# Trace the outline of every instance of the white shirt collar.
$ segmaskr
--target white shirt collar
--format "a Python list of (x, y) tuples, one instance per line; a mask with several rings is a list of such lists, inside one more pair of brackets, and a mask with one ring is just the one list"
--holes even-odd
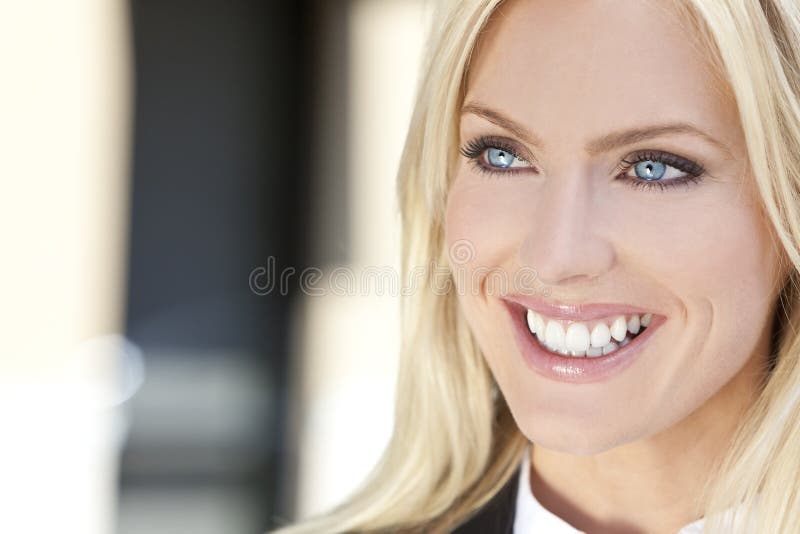
[[(526, 448), (521, 464), (516, 503), (513, 533), (518, 534), (543, 533), (550, 534), (585, 534), (576, 529), (564, 520), (548, 510), (537, 501), (532, 492), (529, 479), (530, 469), (530, 448)], [(705, 519), (701, 518), (681, 528), (677, 534), (701, 534)]]

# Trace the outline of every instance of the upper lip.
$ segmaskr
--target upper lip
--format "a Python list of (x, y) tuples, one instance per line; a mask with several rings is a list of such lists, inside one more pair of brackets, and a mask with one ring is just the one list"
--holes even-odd
[(535, 296), (511, 294), (503, 297), (507, 300), (534, 311), (548, 318), (581, 321), (587, 321), (604, 318), (615, 315), (627, 315), (653, 313), (652, 311), (638, 306), (628, 304), (603, 302), (593, 303), (569, 303), (550, 299), (546, 300)]

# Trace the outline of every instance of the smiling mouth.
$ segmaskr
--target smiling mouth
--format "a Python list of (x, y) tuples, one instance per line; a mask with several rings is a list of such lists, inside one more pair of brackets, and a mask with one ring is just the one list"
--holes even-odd
[(611, 354), (631, 342), (647, 329), (652, 319), (652, 314), (619, 314), (591, 321), (575, 321), (549, 318), (530, 309), (522, 308), (519, 312), (531, 336), (541, 348), (555, 355), (577, 358), (595, 358)]

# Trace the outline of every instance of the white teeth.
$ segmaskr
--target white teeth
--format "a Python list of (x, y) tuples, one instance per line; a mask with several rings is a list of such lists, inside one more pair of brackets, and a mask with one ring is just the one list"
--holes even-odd
[(589, 347), (590, 341), (590, 335), (587, 327), (582, 323), (571, 323), (567, 330), (565, 337), (565, 345), (568, 350), (576, 352), (581, 352), (585, 353)]
[(535, 317), (536, 313), (529, 309), (527, 311), (527, 324), (529, 329), (531, 333), (535, 334), (537, 333)]
[(618, 345), (614, 342), (610, 342), (609, 344), (604, 347), (603, 347), (602, 351), (603, 355), (606, 355), (611, 353), (618, 349)]
[(539, 332), (539, 339), (543, 339), (544, 335), (545, 328), (545, 324), (544, 320), (541, 315), (537, 314), (535, 314), (535, 318), (536, 330), (538, 334)]
[(627, 321), (627, 330), (634, 334), (634, 335), (638, 333), (640, 329), (640, 319), (638, 315), (634, 315)]
[(593, 329), (591, 333), (591, 339), (590, 337), (591, 346), (602, 349), (606, 345), (610, 342), (611, 338), (610, 331), (608, 327), (605, 323), (598, 323)]
[(613, 323), (610, 329), (610, 334), (615, 340), (620, 341), (626, 336), (627, 332), (627, 323), (625, 320), (624, 316), (619, 316)]
[(558, 348), (556, 349), (564, 348), (565, 342), (565, 330), (559, 322), (551, 320), (547, 322), (545, 330), (545, 342), (548, 346)]
[(603, 348), (601, 347), (593, 347), (595, 346), (591, 347), (587, 350), (587, 357), (597, 357), (602, 355), (603, 353)]
[[(577, 357), (596, 357), (608, 354), (629, 343), (634, 335), (638, 334), (642, 328), (647, 328), (652, 320), (652, 314), (632, 315), (627, 321), (624, 315), (617, 316), (610, 326), (602, 322), (597, 323), (590, 332), (587, 324), (582, 322), (571, 322), (565, 332), (563, 324), (557, 320), (548, 320), (532, 310), (528, 309), (526, 315), (526, 322), (529, 330), (538, 340), (546, 348), (552, 352)], [(627, 337), (629, 331), (632, 337)]]

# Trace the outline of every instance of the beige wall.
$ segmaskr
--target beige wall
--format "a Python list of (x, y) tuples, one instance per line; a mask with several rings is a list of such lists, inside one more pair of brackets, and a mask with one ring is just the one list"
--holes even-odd
[(113, 420), (115, 361), (120, 338), (104, 336), (121, 331), (124, 278), (130, 102), (130, 66), (126, 3), (122, 0), (29, 0), (0, 2), (0, 215), (0, 241), (3, 250), (0, 283), (0, 420), (3, 424), (0, 448), (0, 500), (5, 504), (0, 519), (1, 532), (73, 532), (105, 534), (112, 530), (116, 467)]

